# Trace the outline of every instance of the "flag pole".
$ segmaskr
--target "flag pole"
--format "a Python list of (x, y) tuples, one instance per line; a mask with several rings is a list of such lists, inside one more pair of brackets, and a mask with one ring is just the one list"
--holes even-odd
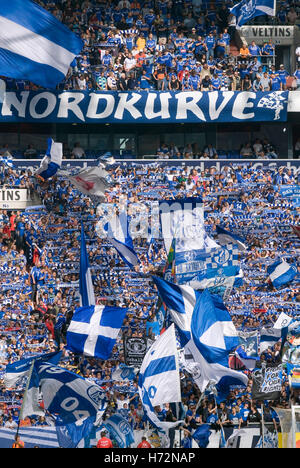
[(265, 448), (265, 442), (264, 435), (265, 437), (264, 431), (265, 433), (264, 428), (264, 406), (263, 401), (261, 405), (262, 419), (262, 448)]
[(35, 361), (34, 359), (32, 362), (28, 376), (28, 378), (25, 389), (23, 397), (23, 399), (19, 415), (18, 427), (17, 428), (16, 437), (18, 436), (20, 427), (20, 423), (23, 418), (24, 406), (25, 401), (26, 401), (28, 390), (30, 383), (31, 378)]

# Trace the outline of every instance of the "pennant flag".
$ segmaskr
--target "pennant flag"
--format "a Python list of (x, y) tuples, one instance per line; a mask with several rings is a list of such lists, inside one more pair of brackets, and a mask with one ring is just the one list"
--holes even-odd
[(281, 396), (282, 384), (283, 380), (283, 376), (282, 365), (275, 367), (268, 367), (260, 369), (255, 370), (252, 374), (253, 381), (252, 392), (252, 400), (268, 400), (273, 401), (278, 400)]
[(200, 449), (201, 448), (205, 448), (208, 446), (211, 433), (210, 426), (209, 424), (202, 424), (192, 433), (192, 437), (197, 443)]
[(83, 41), (72, 32), (55, 17), (37, 4), (29, 0), (11, 0), (7, 2), (2, 2), (0, 21), (0, 66), (2, 75), (10, 78), (28, 80), (45, 88), (55, 88), (65, 77), (71, 64), (83, 48)]
[(191, 327), (192, 337), (186, 348), (193, 358), (194, 364), (193, 377), (201, 392), (204, 392), (209, 384), (214, 384), (219, 392), (226, 393), (230, 385), (247, 385), (248, 380), (247, 376), (242, 373), (229, 368), (228, 361), (229, 353), (239, 345), (239, 341), (237, 332), (231, 320), (229, 313), (222, 302), (220, 297), (211, 295), (208, 291), (204, 291), (197, 301), (192, 317)]
[(127, 365), (121, 363), (113, 372), (112, 375), (112, 380), (116, 382), (121, 381), (126, 381), (126, 380), (130, 381), (134, 380), (136, 375), (134, 367), (126, 366)]
[(94, 290), (92, 280), (91, 271), (89, 265), (88, 256), (87, 251), (83, 223), (81, 226), (81, 240), (80, 263), (79, 285), (80, 303), (81, 307), (87, 307), (95, 305), (95, 301)]
[(253, 18), (266, 15), (269, 16), (275, 16), (276, 4), (276, 0), (243, 0), (230, 9), (230, 11), (236, 18), (236, 24), (238, 29), (244, 24), (248, 22)]
[(107, 180), (108, 174), (103, 168), (96, 166), (94, 167), (84, 168), (75, 175), (68, 175), (68, 178), (75, 187), (77, 189), (84, 194), (90, 196), (95, 196), (100, 198), (100, 200), (105, 200), (105, 192), (109, 190), (111, 186)]
[(62, 163), (63, 151), (63, 144), (54, 142), (53, 139), (48, 138), (48, 147), (45, 156), (41, 162), (40, 167), (34, 174), (44, 181), (49, 179), (54, 176), (61, 167)]
[(269, 348), (273, 347), (282, 337), (282, 333), (281, 329), (275, 329), (274, 327), (268, 328), (263, 327), (260, 331), (260, 342), (259, 346), (261, 355), (264, 352)]
[(216, 228), (218, 241), (220, 245), (235, 244), (237, 245), (239, 249), (243, 251), (247, 250), (247, 246), (244, 239), (234, 233), (230, 232), (226, 230), (220, 226), (217, 225)]
[[(247, 369), (252, 370), (256, 367), (256, 358), (255, 360), (252, 356), (248, 356), (244, 349), (243, 350), (242, 346), (240, 346), (235, 350), (235, 354), (238, 358), (243, 364)], [(257, 356), (257, 360), (261, 359), (259, 357), (259, 356)]]
[(184, 285), (180, 286), (166, 281), (157, 277), (153, 277), (153, 280), (158, 290), (158, 292), (163, 302), (167, 308), (178, 330), (182, 346), (188, 343), (191, 338), (191, 320), (197, 298), (201, 294), (189, 286)]
[(104, 423), (105, 428), (109, 431), (111, 438), (115, 440), (119, 448), (127, 448), (135, 442), (134, 434), (132, 430), (131, 426), (127, 420), (117, 413), (113, 415), (108, 419)]
[(165, 200), (159, 203), (160, 223), (166, 251), (169, 252), (173, 239), (176, 239), (176, 250), (177, 252), (208, 248), (215, 248), (219, 246), (207, 234), (205, 230), (203, 200), (200, 198), (187, 198), (178, 200)]
[(173, 422), (161, 422), (158, 417), (154, 408), (167, 403), (181, 402), (181, 392), (178, 356), (176, 343), (175, 328), (172, 324), (154, 343), (148, 351), (144, 358), (140, 371), (139, 378), (139, 394), (147, 416), (151, 423), (156, 427), (164, 431), (176, 426), (183, 421)]
[(267, 267), (267, 272), (269, 276), (270, 281), (274, 287), (274, 288), (278, 288), (292, 281), (297, 275), (297, 266), (289, 264), (285, 261), (280, 260)]
[(67, 349), (73, 352), (87, 356), (94, 357), (105, 360), (111, 356), (112, 351), (126, 315), (128, 309), (115, 307), (108, 307), (101, 305), (95, 305), (97, 306), (83, 307), (76, 309), (67, 332)]
[(100, 387), (81, 377), (63, 368), (44, 362), (35, 362), (32, 377), (33, 383), (32, 387), (37, 386), (41, 388), (45, 409), (52, 415), (57, 417), (56, 424), (65, 426), (66, 425), (75, 423), (79, 424), (79, 422), (91, 418), (95, 421), (99, 410), (103, 410), (107, 406), (106, 393)]
[(128, 217), (124, 210), (119, 215), (113, 218), (110, 222), (106, 224), (104, 228), (107, 232), (107, 235), (109, 240), (115, 248), (122, 259), (131, 269), (139, 265), (139, 260), (133, 246), (133, 241), (129, 233), (128, 222)]
[(62, 355), (62, 351), (58, 351), (60, 352), (55, 352), (46, 354), (38, 355), (34, 357), (29, 358), (20, 360), (11, 364), (7, 364), (4, 377), (4, 384), (7, 389), (12, 388), (18, 385), (24, 378), (29, 376), (30, 369), (33, 361), (46, 361), (56, 365), (58, 364), (60, 360)]

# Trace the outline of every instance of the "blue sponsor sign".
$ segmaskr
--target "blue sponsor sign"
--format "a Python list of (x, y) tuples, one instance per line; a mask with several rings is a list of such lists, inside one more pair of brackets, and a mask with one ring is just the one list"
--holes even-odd
[(38, 92), (22, 91), (23, 92), (5, 92), (4, 101), (0, 107), (0, 122), (29, 122), (52, 123), (109, 123), (113, 124), (158, 123), (187, 123), (242, 122), (287, 121), (288, 99), (288, 91), (277, 91), (256, 93), (252, 92), (216, 91), (202, 92), (198, 91), (170, 92), (134, 92), (92, 92), (68, 91), (58, 92), (42, 91)]

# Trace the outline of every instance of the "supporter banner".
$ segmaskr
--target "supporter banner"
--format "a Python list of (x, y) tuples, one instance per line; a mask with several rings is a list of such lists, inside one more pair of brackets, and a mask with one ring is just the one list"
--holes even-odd
[(300, 196), (300, 186), (296, 185), (283, 185), (281, 186), (280, 187), (280, 193), (282, 197), (292, 197), (299, 198)]
[(141, 365), (147, 350), (147, 337), (132, 337), (124, 336), (123, 342), (124, 344), (124, 351), (125, 365), (130, 366), (138, 367)]
[(278, 366), (273, 368), (269, 367), (264, 370), (256, 370), (253, 374), (252, 400), (275, 400), (279, 399), (281, 395), (282, 381), (282, 366)]
[(261, 92), (257, 93), (251, 92), (215, 91), (205, 92), (195, 91), (173, 92), (159, 92), (155, 91), (147, 92), (87, 92), (74, 91), (54, 92), (45, 91), (39, 92), (21, 91), (23, 92), (7, 92), (1, 105), (0, 122), (34, 122), (69, 123), (122, 123), (126, 124), (139, 123), (166, 123), (243, 122), (286, 121), (288, 108), (288, 91)]
[(31, 206), (37, 206), (41, 205), (41, 201), (36, 194), (31, 194), (28, 189), (0, 189), (0, 209), (24, 209)]

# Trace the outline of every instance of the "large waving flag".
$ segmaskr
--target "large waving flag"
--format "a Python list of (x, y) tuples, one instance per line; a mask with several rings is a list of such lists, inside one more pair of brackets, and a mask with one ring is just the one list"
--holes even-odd
[(237, 29), (239, 28), (244, 24), (248, 22), (253, 18), (266, 15), (271, 16), (275, 16), (276, 6), (276, 0), (243, 0), (229, 10), (236, 18)]
[[(55, 366), (46, 362), (35, 362), (31, 382), (31, 388), (40, 387), (45, 409), (52, 415), (57, 417), (56, 422), (57, 425), (64, 425), (81, 422), (91, 417), (95, 421), (99, 411), (102, 411), (107, 406), (106, 393), (100, 387), (81, 377), (61, 367)], [(36, 413), (27, 413), (27, 415)]]
[(178, 330), (182, 346), (188, 343), (191, 338), (191, 322), (194, 309), (198, 297), (200, 297), (201, 293), (194, 290), (192, 287), (184, 285), (177, 285), (169, 282), (157, 277), (153, 277), (153, 280), (158, 290), (158, 292), (170, 315)]
[(35, 173), (36, 176), (38, 176), (45, 181), (54, 176), (61, 167), (62, 163), (63, 151), (63, 144), (55, 142), (50, 137), (48, 140), (48, 147), (45, 156), (41, 162), (40, 167)]
[(232, 385), (246, 385), (248, 381), (247, 377), (243, 373), (229, 369), (228, 360), (229, 353), (239, 346), (239, 339), (235, 328), (231, 320), (229, 313), (222, 302), (219, 296), (212, 295), (206, 290), (201, 295), (196, 304), (192, 318), (191, 327), (192, 337), (187, 347), (193, 357), (194, 363), (196, 364), (193, 377), (201, 392), (205, 390), (210, 383), (216, 385), (217, 390), (222, 391)]
[(227, 230), (226, 230), (220, 226), (216, 226), (216, 230), (218, 238), (219, 245), (235, 244), (237, 245), (239, 249), (243, 251), (248, 249), (244, 239), (239, 236), (236, 234)]
[(94, 196), (100, 198), (100, 200), (105, 200), (105, 192), (110, 189), (110, 184), (107, 180), (108, 174), (102, 167), (96, 166), (84, 168), (74, 175), (67, 175), (68, 178), (75, 187), (78, 190), (84, 194), (90, 196)]
[(278, 260), (268, 267), (267, 268), (267, 272), (269, 276), (269, 280), (276, 289), (292, 281), (297, 275), (297, 267), (288, 263), (284, 260)]
[(151, 423), (156, 427), (164, 431), (177, 425), (181, 422), (161, 422), (158, 417), (154, 408), (163, 404), (181, 402), (181, 393), (179, 367), (178, 355), (176, 343), (175, 327), (172, 324), (154, 343), (148, 351), (144, 359), (140, 369), (139, 380), (139, 394), (147, 416)]
[(17, 79), (25, 79), (47, 88), (55, 88), (65, 77), (71, 64), (82, 49), (83, 41), (73, 33), (56, 18), (37, 4), (30, 0), (11, 0), (1, 2), (0, 25), (0, 63), (1, 75)]
[(80, 299), (80, 303), (81, 307), (87, 307), (95, 305), (95, 298), (90, 267), (89, 266), (88, 256), (86, 246), (84, 230), (83, 223), (81, 226), (81, 240), (80, 263), (79, 288)]
[(134, 250), (133, 241), (130, 235), (128, 225), (128, 217), (125, 211), (122, 211), (119, 215), (114, 217), (111, 222), (106, 224), (108, 238), (109, 240), (115, 248), (122, 259), (131, 269), (139, 265), (139, 260), (137, 255)]
[(67, 332), (67, 349), (73, 352), (92, 357), (96, 357), (105, 360), (111, 356), (112, 351), (126, 315), (128, 309), (115, 307), (108, 307), (101, 305), (95, 305), (97, 306), (83, 307), (76, 309)]

